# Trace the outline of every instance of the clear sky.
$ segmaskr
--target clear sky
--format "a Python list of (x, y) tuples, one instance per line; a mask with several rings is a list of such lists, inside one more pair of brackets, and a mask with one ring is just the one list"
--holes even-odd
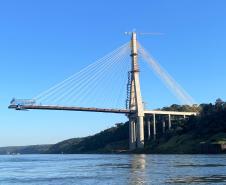
[[(207, 102), (213, 102), (219, 97), (226, 101), (226, 0), (172, 0), (168, 1), (160, 0), (126, 0), (122, 1), (90, 0), (66, 0), (62, 1), (52, 0), (19, 0), (2, 0), (0, 4), (0, 113), (0, 146), (56, 143), (64, 139), (90, 135), (113, 125), (117, 122), (125, 121), (127, 117), (113, 114), (72, 112), (49, 111), (16, 111), (6, 109), (12, 97), (25, 98), (33, 97), (42, 91), (61, 81), (129, 40), (129, 37), (124, 35), (124, 31), (130, 31), (134, 28), (142, 32), (163, 32), (164, 36), (140, 36), (139, 39), (142, 44), (152, 55), (184, 88), (198, 103)], [(179, 103), (172, 94), (168, 91), (157, 77), (151, 73), (142, 79), (142, 92), (150, 108), (155, 108), (169, 105), (173, 103)]]

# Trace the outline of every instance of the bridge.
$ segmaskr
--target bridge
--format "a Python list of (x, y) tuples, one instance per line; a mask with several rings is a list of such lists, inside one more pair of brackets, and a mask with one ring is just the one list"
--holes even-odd
[[(156, 139), (156, 116), (161, 116), (163, 132), (166, 130), (166, 122), (167, 120), (168, 129), (171, 129), (172, 116), (177, 119), (181, 118), (184, 119), (189, 116), (196, 115), (196, 112), (182, 112), (174, 111), (152, 110), (146, 110), (141, 94), (140, 81), (140, 70), (138, 60), (138, 54), (143, 58), (166, 85), (176, 96), (182, 103), (190, 105), (194, 103), (193, 99), (191, 97), (148, 53), (137, 40), (137, 32), (131, 32), (131, 41), (125, 44), (91, 65), (65, 80), (40, 94), (32, 99), (12, 99), (8, 108), (19, 110), (29, 110), (33, 109), (44, 110), (79, 111), (96, 112), (111, 113), (124, 114), (128, 117), (129, 123), (129, 144), (130, 150), (144, 147), (144, 122), (147, 121), (147, 130), (149, 140), (153, 134), (153, 139)], [(98, 95), (106, 89), (102, 87), (102, 90), (96, 92), (95, 87), (102, 83), (100, 79), (107, 78), (107, 75), (110, 81), (104, 85), (111, 87), (114, 77), (123, 73), (127, 72), (126, 87), (126, 102), (125, 108), (118, 108), (81, 106), (61, 105), (55, 104), (52, 102), (63, 102), (67, 100), (69, 101), (75, 97), (74, 101), (84, 96), (84, 98), (88, 97), (87, 92)], [(119, 95), (123, 94), (117, 89), (117, 84), (120, 80), (119, 76), (116, 81), (116, 91)], [(111, 75), (105, 71), (112, 69), (113, 67), (116, 71)], [(129, 55), (131, 56), (130, 65), (124, 58)], [(153, 126), (153, 133), (151, 134), (151, 122)], [(45, 104), (41, 102), (48, 102), (47, 99), (51, 103)], [(111, 98), (107, 95), (106, 99)], [(119, 67), (124, 65), (128, 67)], [(112, 96), (116, 96), (114, 92)]]

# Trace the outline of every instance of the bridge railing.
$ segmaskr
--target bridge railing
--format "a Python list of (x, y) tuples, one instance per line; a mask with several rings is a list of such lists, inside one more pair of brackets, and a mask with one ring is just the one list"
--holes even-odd
[(13, 98), (10, 102), (10, 107), (13, 107), (17, 109), (18, 110), (24, 109), (22, 108), (25, 106), (35, 105), (36, 103), (37, 102), (33, 99), (19, 99)]

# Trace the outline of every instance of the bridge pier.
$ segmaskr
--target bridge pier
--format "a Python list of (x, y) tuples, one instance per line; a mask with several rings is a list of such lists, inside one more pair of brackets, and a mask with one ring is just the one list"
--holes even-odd
[(144, 117), (142, 116), (138, 116), (137, 119), (137, 147), (139, 148), (143, 148), (144, 146), (144, 120), (143, 122)]
[(169, 113), (168, 118), (168, 125), (170, 131), (171, 128), (171, 115)]
[(144, 117), (140, 116), (139, 116), (134, 118), (134, 117), (129, 119), (129, 149), (132, 150), (133, 150), (137, 148), (143, 148), (144, 146)]
[(132, 118), (130, 118), (129, 123), (129, 146), (130, 150), (132, 150), (136, 149), (136, 124), (134, 119)]
[(164, 118), (163, 117), (162, 124), (162, 129), (163, 135), (165, 132), (165, 128), (166, 126)]
[(156, 118), (154, 113), (153, 116), (153, 139), (156, 140)]
[(148, 135), (148, 140), (152, 139), (151, 138), (151, 126), (150, 117), (147, 117), (147, 121)]

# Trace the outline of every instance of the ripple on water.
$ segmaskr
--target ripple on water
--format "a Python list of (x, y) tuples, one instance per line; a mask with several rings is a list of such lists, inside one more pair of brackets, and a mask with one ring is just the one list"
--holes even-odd
[(212, 175), (210, 176), (201, 176), (185, 177), (173, 178), (168, 180), (167, 183), (173, 183), (171, 184), (180, 183), (186, 183), (184, 184), (193, 183), (217, 183), (226, 182), (226, 175)]
[(174, 167), (199, 167), (197, 168), (202, 167), (225, 167), (226, 165), (222, 164), (177, 164), (179, 165), (174, 165)]
[(32, 155), (10, 156), (0, 156), (0, 185), (59, 185), (66, 184), (75, 185), (79, 184), (90, 185), (103, 185), (107, 184), (112, 185), (137, 185), (141, 184), (144, 185), (187, 184), (211, 185), (214, 184), (226, 185), (226, 155), (153, 155), (85, 155)]
[(120, 168), (131, 168), (131, 165), (127, 164), (119, 163), (106, 163), (97, 165), (95, 166), (99, 167), (105, 167)]

